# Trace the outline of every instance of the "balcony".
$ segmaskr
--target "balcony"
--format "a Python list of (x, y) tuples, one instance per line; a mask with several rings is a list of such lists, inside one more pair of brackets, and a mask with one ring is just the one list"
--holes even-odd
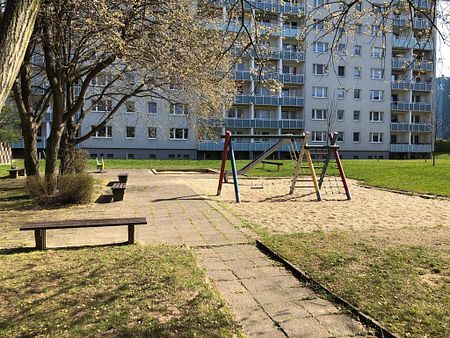
[(429, 123), (416, 123), (396, 122), (391, 122), (391, 131), (394, 132), (431, 132), (431, 124)]
[[(431, 25), (429, 21), (424, 19), (418, 18), (413, 18), (413, 28), (418, 29), (427, 29), (431, 28)], [(393, 19), (393, 26), (400, 27), (410, 26), (410, 24), (411, 18), (407, 16), (403, 16), (401, 17), (397, 17)]]
[[(249, 10), (258, 10), (278, 13), (283, 14), (305, 14), (305, 8), (304, 4), (296, 3), (292, 3), (289, 1), (283, 1), (283, 5), (279, 0), (248, 0), (244, 2), (244, 9)], [(225, 0), (226, 3), (233, 5), (237, 1), (229, 0)]]
[(433, 61), (429, 60), (415, 60), (412, 58), (393, 57), (395, 58), (392, 58), (392, 68), (395, 69), (410, 69), (413, 67), (414, 70), (429, 71), (433, 71)]
[(234, 80), (245, 81), (251, 81), (249, 80), (258, 81), (263, 80), (274, 79), (282, 83), (295, 84), (304, 84), (304, 74), (295, 74), (281, 73), (283, 74), (275, 73), (268, 73), (264, 74), (261, 79), (256, 70), (255, 74), (250, 71), (235, 71), (234, 76)]
[(303, 120), (289, 120), (267, 119), (260, 119), (254, 118), (256, 119), (240, 118), (225, 118), (225, 127), (230, 128), (253, 128), (276, 129), (303, 129)]
[(266, 95), (255, 95), (243, 94), (239, 94), (235, 95), (234, 102), (236, 104), (241, 104), (246, 105), (244, 104), (264, 105), (277, 106), (281, 105), (286, 106), (304, 107), (304, 97), (282, 97)]
[[(277, 143), (277, 141), (267, 142), (268, 141), (260, 142), (256, 141), (252, 143), (246, 140), (242, 142), (233, 142), (233, 151), (255, 151), (262, 152), (266, 150), (272, 146)], [(213, 141), (200, 141), (197, 146), (197, 150), (202, 151), (223, 151), (223, 142), (217, 141), (219, 142)], [(288, 145), (284, 145), (281, 149), (281, 151), (289, 151)]]
[(402, 81), (398, 81), (396, 82), (392, 82), (391, 85), (391, 89), (396, 90), (411, 90), (409, 89), (416, 91), (431, 91), (432, 87), (432, 83), (422, 82), (416, 82)]
[(405, 153), (413, 152), (418, 153), (430, 153), (432, 149), (431, 144), (390, 144), (390, 152)]
[(283, 74), (278, 74), (278, 78), (281, 83), (296, 84), (304, 84), (304, 74), (297, 74), (281, 73)]
[(268, 59), (272, 59), (276, 60), (281, 59), (293, 61), (304, 61), (305, 57), (304, 52), (300, 51), (281, 50), (272, 48), (263, 48), (257, 52), (251, 48), (247, 51), (243, 52), (242, 47), (235, 47), (232, 51), (234, 57), (246, 56), (244, 54), (248, 54), (254, 57)]
[[(12, 142), (12, 148), (17, 149), (24, 149), (24, 143), (23, 139), (20, 139), (20, 140)], [(37, 148), (40, 149), (45, 149), (46, 147), (46, 139), (42, 137), (38, 137)]]
[(415, 7), (419, 9), (431, 9), (432, 7), (432, 2), (428, 0), (414, 0), (412, 1)]
[(433, 44), (432, 40), (418, 39), (416, 39), (412, 37), (394, 37), (392, 41), (393, 48), (412, 49), (431, 50), (433, 49)]
[(431, 112), (431, 104), (422, 102), (401, 102), (397, 101), (395, 102), (391, 102), (391, 108), (392, 110), (401, 111), (406, 111)]

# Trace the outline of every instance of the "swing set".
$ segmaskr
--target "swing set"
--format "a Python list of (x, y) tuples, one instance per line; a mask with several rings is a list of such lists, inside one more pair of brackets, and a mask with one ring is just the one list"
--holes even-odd
[[(238, 175), (243, 175), (252, 169), (284, 146), (287, 146), (292, 160), (295, 161), (295, 167), (290, 186), (289, 194), (291, 194), (298, 188), (314, 188), (317, 200), (322, 202), (322, 197), (321, 188), (326, 192), (336, 193), (341, 194), (335, 166), (336, 167), (347, 199), (351, 200), (351, 194), (349, 190), (345, 174), (339, 154), (339, 147), (336, 143), (337, 139), (337, 133), (329, 133), (330, 144), (326, 145), (321, 145), (307, 144), (311, 134), (307, 133), (296, 135), (291, 134), (279, 135), (233, 135), (228, 131), (221, 137), (225, 139), (222, 155), (221, 167), (217, 192), (218, 197), (221, 193), (223, 183), (228, 181), (229, 172), (225, 170), (226, 162), (229, 154), (231, 165), (231, 172), (233, 179), (236, 203), (240, 203), (241, 199), (238, 179)], [(275, 139), (278, 141), (238, 171), (237, 169), (232, 139), (253, 139), (251, 138), (266, 139)], [(296, 140), (301, 142), (301, 148), (299, 151)], [(326, 173), (331, 171), (333, 179)], [(316, 173), (316, 169), (320, 169), (320, 174)], [(252, 189), (256, 187), (252, 183)], [(257, 187), (263, 189), (263, 185)]]

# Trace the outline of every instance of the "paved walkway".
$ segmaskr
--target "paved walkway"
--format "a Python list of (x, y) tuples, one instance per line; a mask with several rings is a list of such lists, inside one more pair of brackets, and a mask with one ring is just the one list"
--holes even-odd
[[(129, 171), (129, 177), (124, 201), (105, 205), (95, 205), (86, 211), (91, 217), (108, 216), (133, 216), (138, 215), (147, 217), (150, 226), (137, 227), (137, 241), (148, 243), (187, 244), (197, 251), (209, 277), (217, 287), (241, 323), (245, 332), (251, 337), (339, 337), (370, 336), (365, 327), (328, 301), (319, 297), (301, 283), (280, 265), (263, 254), (253, 245), (249, 243), (249, 235), (241, 231), (242, 225), (239, 219), (216, 208), (183, 183), (183, 176), (170, 174), (154, 175), (147, 170)], [(87, 236), (85, 231), (71, 233), (54, 231), (49, 233), (49, 244), (56, 239), (60, 243), (66, 239), (71, 243), (94, 243), (115, 240), (124, 240), (126, 230), (112, 229), (106, 236), (104, 231), (93, 231)], [(102, 177), (116, 179), (117, 171), (112, 171)], [(77, 218), (87, 216), (77, 214)]]

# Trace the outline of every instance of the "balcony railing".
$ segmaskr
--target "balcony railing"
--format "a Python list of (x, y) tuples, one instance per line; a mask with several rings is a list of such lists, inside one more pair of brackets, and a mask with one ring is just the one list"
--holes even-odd
[(430, 144), (390, 144), (390, 152), (407, 153), (411, 152), (420, 153), (430, 153), (432, 148)]
[(394, 132), (410, 132), (408, 131), (415, 132), (431, 132), (431, 124), (429, 123), (416, 123), (396, 122), (391, 122), (391, 131)]
[(432, 2), (428, 0), (413, 0), (413, 3), (416, 8), (423, 9), (431, 9), (432, 7)]
[(276, 129), (303, 129), (304, 125), (304, 121), (300, 119), (290, 120), (266, 119), (262, 119), (254, 118), (256, 119), (242, 118), (225, 118), (225, 126), (229, 128), (253, 128)]
[[(419, 18), (413, 18), (413, 28), (418, 29), (429, 29), (431, 26), (430, 22), (427, 20)], [(410, 25), (411, 19), (412, 18), (405, 16), (401, 16), (403, 17), (398, 17), (393, 19), (393, 25), (399, 27), (404, 27)]]
[(414, 66), (414, 70), (433, 71), (433, 62), (430, 60), (423, 60), (419, 61), (419, 60), (414, 61), (412, 58), (407, 58), (396, 57), (392, 58), (392, 68), (395, 69), (409, 69)]
[(273, 79), (280, 81), (281, 83), (298, 84), (304, 84), (304, 74), (273, 73), (267, 73), (261, 76), (257, 72), (253, 73), (250, 71), (244, 71), (238, 70), (240, 71), (235, 71), (234, 76), (234, 80), (247, 81), (253, 80), (255, 81)]
[(418, 39), (417, 39), (410, 37), (394, 37), (392, 43), (394, 48), (398, 48), (411, 49), (431, 50), (433, 49), (433, 44), (432, 40)]
[[(253, 10), (253, 9), (278, 13), (285, 14), (301, 14), (305, 12), (305, 8), (304, 4), (297, 3), (288, 1), (281, 2), (277, 0), (248, 0), (244, 2), (244, 9)], [(225, 0), (229, 3), (234, 4), (237, 2), (234, 0)]]
[(395, 102), (391, 102), (391, 108), (392, 110), (403, 111), (416, 111), (431, 112), (431, 109), (432, 105), (428, 103), (418, 102), (401, 102), (397, 101)]
[(234, 99), (235, 104), (245, 104), (264, 105), (268, 105), (277, 106), (281, 105), (285, 106), (289, 106), (304, 107), (304, 97), (282, 97), (266, 95), (257, 95), (241, 94), (237, 94)]
[(243, 54), (241, 47), (234, 47), (233, 50), (233, 55), (237, 57), (242, 55), (249, 54), (254, 57), (264, 58), (269, 59), (273, 59), (277, 60), (280, 59), (298, 61), (304, 61), (305, 55), (303, 51), (298, 51), (282, 50), (271, 48), (264, 48), (256, 53), (254, 49), (250, 49)]
[(392, 82), (391, 85), (391, 89), (396, 90), (408, 90), (410, 89), (416, 91), (431, 91), (432, 87), (432, 83), (422, 82), (416, 82), (402, 81), (398, 81), (396, 82)]
[[(271, 142), (266, 141), (262, 142), (257, 141), (257, 137), (255, 137), (255, 142), (251, 142), (247, 141), (243, 142), (233, 142), (233, 151), (255, 151), (262, 152), (266, 150), (278, 142), (275, 140)], [(223, 151), (223, 142), (217, 141), (202, 141), (198, 143), (197, 148), (200, 151)], [(281, 151), (290, 151), (287, 145), (281, 146)]]

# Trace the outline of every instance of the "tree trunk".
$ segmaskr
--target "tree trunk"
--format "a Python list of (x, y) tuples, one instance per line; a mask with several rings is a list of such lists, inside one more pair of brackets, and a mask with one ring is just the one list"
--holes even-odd
[(6, 7), (0, 22), (0, 109), (3, 107), (6, 99), (18, 74), (29, 40), (33, 31), (34, 23), (40, 6), (41, 0), (7, 0)]
[(46, 161), (45, 176), (47, 184), (48, 190), (48, 194), (50, 195), (54, 193), (56, 188), (57, 178), (58, 173), (57, 168), (57, 162), (62, 134), (64, 129), (63, 125), (53, 125), (50, 135), (47, 141), (46, 156)]
[(24, 158), (25, 168), (28, 176), (40, 176), (39, 169), (39, 162), (37, 146), (37, 127), (33, 123), (29, 123), (31, 124), (25, 128), (22, 128), (22, 132), (24, 145)]

